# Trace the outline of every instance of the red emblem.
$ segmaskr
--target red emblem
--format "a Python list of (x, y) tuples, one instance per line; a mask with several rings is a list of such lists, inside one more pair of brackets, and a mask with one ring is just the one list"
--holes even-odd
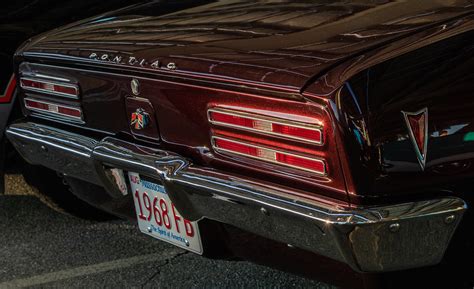
[(139, 108), (134, 112), (132, 113), (131, 118), (131, 125), (134, 129), (139, 130), (146, 128), (149, 123), (149, 114), (145, 112), (145, 110), (141, 108)]
[(421, 110), (416, 112), (406, 112), (402, 111), (409, 133), (409, 136), (414, 146), (417, 157), (422, 170), (424, 170), (426, 162), (427, 153), (428, 135), (428, 110), (429, 109), (425, 108)]

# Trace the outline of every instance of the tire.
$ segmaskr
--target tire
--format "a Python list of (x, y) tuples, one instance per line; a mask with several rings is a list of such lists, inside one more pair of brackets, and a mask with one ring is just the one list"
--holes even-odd
[(133, 200), (131, 194), (117, 198), (110, 196), (103, 187), (74, 178), (70, 177), (64, 177), (65, 182), (69, 187), (71, 192), (78, 198), (85, 202), (110, 214), (123, 219), (127, 219), (131, 221), (135, 221), (135, 212)]
[(67, 182), (55, 172), (44, 167), (36, 166), (26, 164), (22, 167), (21, 171), (27, 184), (37, 189), (39, 193), (47, 197), (52, 203), (63, 211), (74, 216), (84, 219), (99, 221), (113, 220), (115, 217), (101, 210), (80, 198), (73, 193), (71, 188)]

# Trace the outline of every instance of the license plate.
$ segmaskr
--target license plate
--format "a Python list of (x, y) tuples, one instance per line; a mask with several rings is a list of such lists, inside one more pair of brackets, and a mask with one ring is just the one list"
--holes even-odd
[(164, 187), (160, 184), (141, 179), (138, 173), (128, 173), (131, 187), (133, 194), (138, 223), (140, 231), (148, 235), (199, 254), (202, 254), (202, 245), (197, 222), (192, 222), (183, 218), (179, 213), (171, 201)]

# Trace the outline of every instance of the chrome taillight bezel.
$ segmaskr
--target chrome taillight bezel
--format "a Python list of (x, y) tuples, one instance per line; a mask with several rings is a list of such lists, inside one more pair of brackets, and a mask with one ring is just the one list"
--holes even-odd
[[(53, 95), (73, 99), (79, 99), (79, 89), (78, 85), (69, 83), (65, 83), (57, 81), (46, 79), (37, 78), (29, 77), (20, 77), (20, 87), (27, 91), (37, 92), (49, 95)], [(74, 94), (65, 93), (48, 89), (33, 87), (25, 85), (24, 81), (28, 81), (38, 83), (49, 85), (61, 87), (65, 87), (70, 88), (74, 90)]]
[[(308, 143), (320, 146), (324, 145), (324, 133), (322, 124), (312, 124), (299, 122), (283, 119), (271, 117), (260, 115), (253, 115), (249, 113), (240, 111), (223, 108), (214, 107), (207, 110), (207, 116), (209, 123), (219, 126), (228, 127), (240, 130), (253, 132), (254, 133), (274, 136), (302, 142)], [(211, 114), (214, 112), (234, 116), (240, 117), (262, 122), (266, 122), (270, 124), (277, 124), (310, 130), (314, 131), (319, 132), (320, 136), (320, 141), (317, 141), (305, 138), (284, 134), (266, 130), (261, 130), (227, 123), (213, 120)]]
[[(232, 139), (226, 137), (218, 136), (211, 136), (211, 144), (213, 148), (216, 152), (231, 156), (233, 155), (237, 155), (258, 160), (261, 161), (287, 167), (298, 170), (301, 170), (315, 174), (319, 176), (327, 176), (327, 164), (323, 158), (315, 157), (310, 157), (295, 153), (283, 150), (273, 148), (245, 141)], [(242, 153), (227, 149), (221, 148), (216, 144), (216, 140), (220, 140), (219, 139), (230, 142), (236, 143), (262, 150), (275, 153), (280, 153), (286, 155), (321, 163), (323, 167), (323, 171), (322, 172), (299, 166), (296, 166), (274, 160), (267, 158)]]
[[(47, 114), (52, 116), (75, 121), (83, 123), (84, 119), (83, 116), (83, 112), (81, 108), (63, 104), (31, 98), (28, 97), (23, 99), (23, 103), (26, 109), (31, 110), (29, 111), (39, 112), (43, 114)], [(80, 113), (80, 117), (75, 116), (66, 114), (59, 112), (59, 108), (63, 108), (77, 111)], [(33, 107), (28, 104), (28, 101), (43, 104), (48, 106), (48, 109), (44, 109)], [(58, 108), (58, 110), (51, 110), (50, 107), (54, 106)]]

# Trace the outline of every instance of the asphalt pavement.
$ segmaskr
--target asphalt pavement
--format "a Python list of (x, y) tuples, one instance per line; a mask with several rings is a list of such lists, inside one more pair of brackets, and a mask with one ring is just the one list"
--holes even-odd
[[(472, 246), (462, 238), (454, 243), (455, 248), (471, 248), (459, 255), (452, 254), (442, 266), (373, 276), (358, 274), (336, 262), (301, 251), (257, 237), (239, 236), (232, 241), (238, 244), (235, 257), (219, 259), (205, 258), (141, 234), (135, 224), (119, 220), (101, 222), (79, 219), (63, 212), (48, 200), (26, 185), (20, 176), (7, 176), (7, 193), (0, 196), (0, 289), (7, 288), (284, 288), (383, 288), (474, 288), (474, 264), (472, 256)], [(466, 227), (465, 231), (472, 235), (472, 228)]]
[(81, 219), (59, 212), (46, 199), (42, 199), (16, 177), (9, 176), (7, 194), (0, 197), (0, 288), (170, 288), (287, 288), (291, 287), (304, 288), (337, 288), (334, 286), (246, 261), (208, 259), (182, 250), (139, 233), (137, 226), (125, 221), (94, 222)]

